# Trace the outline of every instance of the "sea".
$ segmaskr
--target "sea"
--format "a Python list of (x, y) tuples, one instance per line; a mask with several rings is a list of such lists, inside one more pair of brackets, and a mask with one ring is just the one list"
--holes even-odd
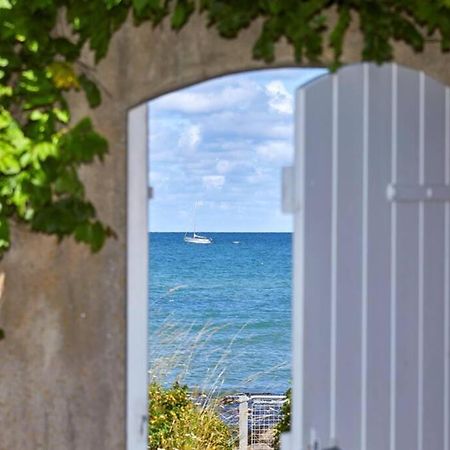
[(183, 240), (184, 233), (161, 233), (151, 232), (149, 252), (149, 369), (150, 379), (168, 386), (176, 381), (186, 384), (189, 388), (211, 393), (263, 393), (282, 394), (289, 388), (291, 376), (291, 253), (292, 233), (203, 233), (214, 240), (210, 245), (187, 244)]

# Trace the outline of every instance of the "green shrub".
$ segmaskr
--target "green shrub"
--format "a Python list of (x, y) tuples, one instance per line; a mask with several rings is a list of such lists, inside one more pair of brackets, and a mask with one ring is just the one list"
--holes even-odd
[(149, 388), (149, 417), (148, 450), (232, 450), (232, 439), (230, 431), (210, 406), (200, 407), (194, 404), (190, 398), (187, 388), (176, 383), (168, 390), (156, 383), (152, 383)]
[(281, 433), (290, 431), (291, 419), (291, 395), (292, 393), (290, 388), (286, 393), (286, 400), (283, 405), (282, 410), (282, 418), (275, 428), (274, 439), (274, 450), (280, 450), (280, 437)]

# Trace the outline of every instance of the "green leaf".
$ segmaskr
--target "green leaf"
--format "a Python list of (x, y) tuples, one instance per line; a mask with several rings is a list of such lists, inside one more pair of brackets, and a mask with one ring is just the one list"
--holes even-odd
[(10, 145), (0, 141), (0, 172), (4, 175), (10, 175), (19, 173), (21, 169), (20, 163), (16, 155), (14, 155), (14, 148), (10, 146)]
[(36, 144), (30, 152), (23, 153), (25, 155), (29, 154), (33, 157), (32, 160), (36, 162), (37, 160), (42, 161), (46, 160), (49, 156), (56, 156), (57, 152), (57, 148), (53, 143), (47, 142), (41, 142)]
[(97, 221), (91, 225), (91, 239), (90, 243), (92, 251), (94, 252), (98, 252), (103, 246), (107, 235), (106, 231), (100, 222)]
[(20, 172), (20, 165), (16, 158), (15, 158), (11, 155), (2, 155), (1, 157), (0, 166), (0, 170), (3, 174), (8, 175), (15, 174), (19, 172)]
[(334, 63), (331, 70), (335, 70), (339, 65), (340, 58), (342, 54), (343, 45), (345, 34), (349, 27), (351, 22), (351, 18), (350, 9), (344, 6), (338, 10), (339, 16), (337, 23), (330, 35), (329, 40), (331, 46), (334, 50)]
[(84, 187), (80, 180), (76, 171), (73, 167), (69, 167), (61, 173), (55, 181), (54, 187), (56, 194), (70, 194), (74, 196), (82, 198), (84, 194)]
[(72, 161), (78, 163), (90, 163), (97, 157), (102, 160), (108, 149), (107, 141), (93, 130), (92, 123), (89, 118), (85, 118), (78, 123), (75, 127), (64, 135), (60, 140), (59, 147), (62, 155), (66, 161)]
[(98, 252), (103, 246), (107, 236), (109, 235), (109, 231), (99, 222), (97, 221), (93, 223), (89, 222), (83, 223), (78, 226), (75, 231), (75, 239), (79, 242), (83, 242), (90, 245), (92, 252)]
[(123, 0), (105, 0), (105, 4), (107, 8), (107, 9), (111, 9), (116, 6), (120, 4)]
[(70, 61), (74, 61), (79, 57), (80, 53), (80, 45), (79, 45), (68, 40), (69, 39), (59, 37), (54, 39), (53, 44), (54, 50), (57, 54), (65, 56), (66, 60)]
[(72, 88), (79, 88), (79, 81), (77, 76), (72, 65), (65, 62), (55, 61), (48, 66), (48, 70), (51, 76), (53, 82), (56, 87), (61, 90), (68, 90)]
[(58, 94), (54, 92), (48, 92), (40, 94), (30, 95), (27, 100), (24, 104), (24, 109), (27, 110), (39, 107), (51, 105), (52, 103), (56, 102), (58, 98)]
[(148, 4), (150, 2), (147, 0), (132, 0), (132, 5), (134, 9), (138, 14), (141, 13)]
[(100, 105), (101, 101), (101, 94), (97, 86), (94, 82), (87, 78), (84, 74), (79, 77), (79, 82), (85, 93), (89, 103), (90, 107), (94, 108)]
[(2, 216), (0, 210), (0, 258), (2, 254), (2, 253), (9, 248), (10, 244), (10, 233), (9, 224), (7, 219), (6, 216)]
[(8, 86), (4, 86), (0, 85), (0, 97), (11, 97), (13, 92), (12, 87)]
[(8, 127), (11, 126), (12, 120), (10, 113), (4, 109), (0, 107), (0, 131), (3, 129)]
[(35, 231), (39, 231), (48, 234), (53, 234), (60, 238), (73, 234), (79, 225), (95, 217), (95, 210), (91, 203), (78, 199), (70, 197), (48, 204), (37, 211), (31, 222), (32, 227)]
[(53, 111), (54, 114), (58, 120), (59, 121), (62, 123), (66, 124), (68, 123), (70, 119), (70, 115), (68, 110), (58, 108), (54, 108)]
[(274, 59), (274, 54), (275, 50), (274, 41), (271, 34), (268, 30), (266, 23), (262, 30), (263, 31), (254, 46), (253, 51), (253, 55), (255, 59), (261, 59), (268, 63), (272, 62)]
[(193, 2), (186, 0), (178, 0), (174, 9), (171, 22), (173, 28), (178, 30), (184, 26), (190, 16), (193, 12), (195, 8)]

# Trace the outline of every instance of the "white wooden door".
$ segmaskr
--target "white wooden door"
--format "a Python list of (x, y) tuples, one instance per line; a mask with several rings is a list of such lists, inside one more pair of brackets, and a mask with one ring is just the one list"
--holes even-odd
[(346, 67), (333, 75), (326, 75), (299, 89), (297, 96), (296, 129), (296, 158), (293, 171), (294, 184), (293, 195), (287, 199), (295, 215), (293, 335), (293, 422), (289, 446), (291, 450), (337, 448), (344, 450), (449, 450), (449, 404), (450, 196), (449, 89), (421, 73), (398, 66), (360, 64)]

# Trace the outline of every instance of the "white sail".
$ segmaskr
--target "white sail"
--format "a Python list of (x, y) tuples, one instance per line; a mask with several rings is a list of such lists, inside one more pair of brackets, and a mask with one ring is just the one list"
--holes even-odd
[(194, 218), (193, 231), (192, 236), (189, 236), (187, 231), (185, 234), (184, 238), (184, 242), (188, 243), (199, 244), (210, 244), (212, 243), (212, 239), (205, 236), (203, 236), (196, 234), (196, 215), (197, 203), (195, 203), (194, 208)]

